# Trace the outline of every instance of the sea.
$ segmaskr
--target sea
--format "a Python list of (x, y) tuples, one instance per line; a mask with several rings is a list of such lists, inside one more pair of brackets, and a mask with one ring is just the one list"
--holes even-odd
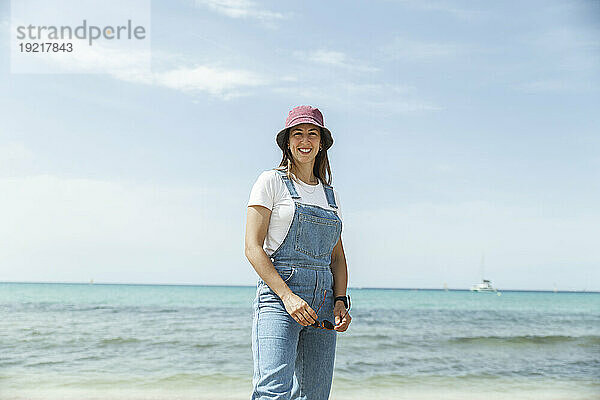
[[(251, 345), (252, 305), (256, 287), (42, 283), (0, 283), (0, 400), (107, 399), (199, 399), (251, 399), (253, 366)], [(449, 290), (348, 288), (352, 303), (352, 323), (346, 332), (338, 333), (333, 384), (330, 399), (548, 399), (557, 400), (600, 399), (600, 292), (541, 292), (509, 291), (490, 293)]]

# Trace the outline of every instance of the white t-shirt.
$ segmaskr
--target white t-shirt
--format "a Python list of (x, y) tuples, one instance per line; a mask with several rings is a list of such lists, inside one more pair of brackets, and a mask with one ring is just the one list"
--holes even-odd
[[(278, 172), (274, 170), (263, 171), (253, 186), (249, 197), (248, 206), (257, 205), (263, 206), (271, 210), (271, 215), (268, 229), (263, 248), (269, 257), (281, 244), (285, 238), (291, 225), (295, 208), (293, 200), (286, 186)], [(317, 178), (320, 182), (316, 185), (310, 185), (303, 182), (298, 179), (292, 181), (300, 198), (299, 202), (306, 204), (316, 205), (328, 209), (337, 211), (337, 215), (342, 219), (340, 204), (337, 191), (333, 188), (337, 209), (331, 208), (327, 200), (321, 180)]]

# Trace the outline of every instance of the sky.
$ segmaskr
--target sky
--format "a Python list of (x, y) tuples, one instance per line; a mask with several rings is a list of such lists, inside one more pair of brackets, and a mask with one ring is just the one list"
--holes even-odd
[[(121, 72), (42, 74), (13, 73), (10, 67), (11, 1), (0, 3), (0, 281), (143, 283), (228, 285), (255, 285), (258, 276), (244, 255), (246, 205), (253, 184), (262, 171), (278, 166), (282, 155), (274, 139), (291, 107), (305, 103), (320, 108), (334, 139), (329, 158), (344, 217), (343, 239), (351, 287), (447, 288), (466, 289), (485, 278), (500, 289), (600, 291), (600, 1), (506, 1), (498, 2), (381, 0), (369, 1), (310, 1), (188, 0), (151, 2), (151, 69), (129, 54), (130, 68)], [(107, 57), (93, 60), (100, 68), (114, 61)]]

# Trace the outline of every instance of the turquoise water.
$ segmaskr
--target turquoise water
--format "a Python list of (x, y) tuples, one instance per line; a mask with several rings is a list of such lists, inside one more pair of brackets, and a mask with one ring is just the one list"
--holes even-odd
[[(251, 336), (253, 287), (233, 287), (0, 283), (0, 399), (102, 398), (155, 399), (246, 399), (250, 397), (252, 372)], [(505, 292), (501, 295), (461, 291), (350, 289), (353, 321), (348, 331), (338, 335), (332, 399), (351, 398), (447, 398), (600, 399), (600, 293)]]

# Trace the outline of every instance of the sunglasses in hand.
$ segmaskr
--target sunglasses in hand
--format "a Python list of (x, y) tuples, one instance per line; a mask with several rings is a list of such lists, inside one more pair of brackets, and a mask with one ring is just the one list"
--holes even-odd
[[(309, 325), (311, 326), (322, 329), (330, 330), (334, 330), (334, 325), (331, 321), (325, 320), (321, 321), (317, 320), (313, 324)], [(323, 298), (316, 312), (318, 316), (318, 313), (326, 297), (327, 290), (325, 290)], [(351, 307), (350, 296), (348, 296), (348, 307), (342, 318), (348, 313)]]

